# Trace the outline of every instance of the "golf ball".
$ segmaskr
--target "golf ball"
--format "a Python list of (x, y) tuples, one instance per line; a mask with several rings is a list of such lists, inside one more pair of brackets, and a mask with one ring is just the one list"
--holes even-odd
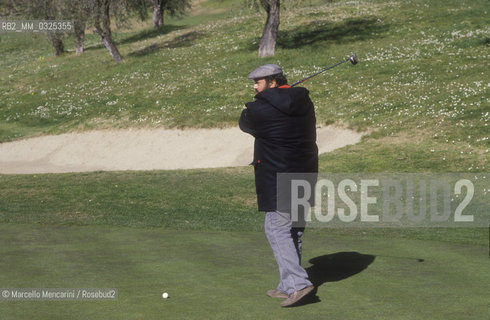
[(165, 299), (169, 297), (168, 293), (166, 292), (165, 291), (162, 295), (162, 299), (163, 298)]

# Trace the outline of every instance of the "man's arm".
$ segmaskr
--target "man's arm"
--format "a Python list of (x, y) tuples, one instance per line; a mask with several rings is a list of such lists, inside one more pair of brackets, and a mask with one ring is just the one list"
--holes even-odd
[(257, 133), (256, 126), (254, 123), (252, 115), (247, 106), (246, 105), (242, 112), (239, 121), (239, 126), (241, 130), (252, 135), (252, 136), (256, 137)]

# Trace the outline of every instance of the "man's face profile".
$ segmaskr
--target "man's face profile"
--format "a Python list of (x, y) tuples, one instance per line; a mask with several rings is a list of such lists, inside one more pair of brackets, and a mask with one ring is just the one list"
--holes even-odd
[(273, 88), (277, 86), (276, 81), (274, 80), (267, 82), (266, 79), (262, 78), (263, 79), (255, 79), (254, 88), (255, 92), (258, 93), (259, 93), (266, 90), (266, 89)]

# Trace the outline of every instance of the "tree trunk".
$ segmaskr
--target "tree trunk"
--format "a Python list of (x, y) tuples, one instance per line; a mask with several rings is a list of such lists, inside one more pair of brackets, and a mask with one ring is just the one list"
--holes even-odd
[(9, 13), (8, 14), (9, 16), (13, 16), (15, 13), (14, 9), (15, 7), (14, 0), (11, 0), (7, 2), (7, 8)]
[(110, 5), (110, 0), (98, 0), (97, 3), (98, 9), (97, 7), (98, 12), (95, 18), (95, 26), (97, 34), (101, 36), (103, 43), (110, 53), (113, 59), (116, 63), (123, 61), (123, 58), (119, 52), (112, 38), (110, 26), (110, 17), (109, 13)]
[(96, 30), (97, 32), (101, 37), (104, 45), (109, 51), (112, 57), (114, 62), (118, 63), (123, 61), (123, 57), (122, 56), (119, 52), (113, 40), (111, 35), (110, 30), (106, 31), (98, 30)]
[(278, 29), (280, 21), (280, 0), (271, 0), (267, 1), (261, 0), (262, 4), (267, 12), (267, 18), (262, 37), (260, 42), (259, 49), (259, 57), (274, 56)]
[(79, 55), (83, 53), (84, 49), (84, 38), (86, 25), (85, 21), (75, 21), (74, 23), (75, 43), (75, 51), (77, 55)]
[(60, 55), (64, 52), (64, 46), (61, 33), (49, 32), (47, 33), (48, 37), (51, 43), (53, 48), (54, 56), (56, 57)]
[(163, 1), (159, 0), (153, 0), (153, 21), (154, 29), (157, 30), (163, 26), (163, 18), (164, 10)]

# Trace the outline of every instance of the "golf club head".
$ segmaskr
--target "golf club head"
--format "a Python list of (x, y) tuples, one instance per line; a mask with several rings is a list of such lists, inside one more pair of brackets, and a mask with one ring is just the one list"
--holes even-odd
[(349, 60), (353, 65), (357, 64), (359, 60), (358, 59), (357, 55), (356, 54), (352, 54), (349, 58)]

